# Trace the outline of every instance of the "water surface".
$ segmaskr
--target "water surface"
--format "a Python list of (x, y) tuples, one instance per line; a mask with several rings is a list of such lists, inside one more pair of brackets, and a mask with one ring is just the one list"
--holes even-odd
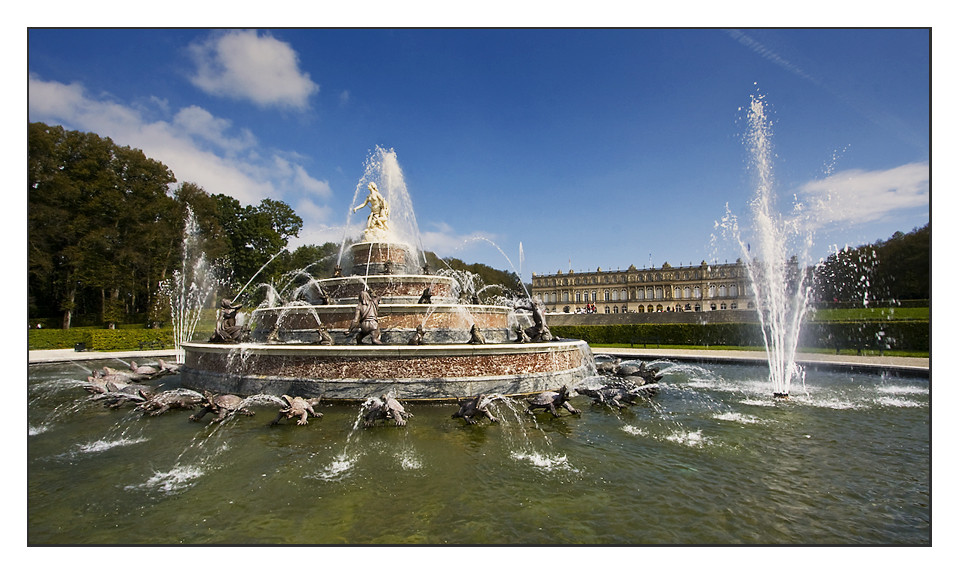
[[(498, 402), (493, 411), (502, 421), (469, 426), (451, 418), (455, 405), (409, 405), (414, 415), (405, 428), (388, 425), (356, 429), (359, 406), (319, 404), (324, 416), (301, 428), (288, 421), (270, 428), (276, 407), (258, 404), (254, 417), (238, 415), (218, 424), (190, 422), (187, 409), (152, 418), (126, 408), (111, 410), (92, 402), (81, 386), (89, 370), (76, 364), (32, 366), (28, 374), (28, 544), (930, 544), (930, 381), (848, 373), (810, 372), (787, 401), (774, 401), (763, 367), (658, 362), (665, 375), (659, 395), (621, 411), (595, 405), (584, 395), (572, 400), (582, 415), (524, 415), (521, 401)], [(176, 376), (166, 378), (166, 387), (179, 386)]]

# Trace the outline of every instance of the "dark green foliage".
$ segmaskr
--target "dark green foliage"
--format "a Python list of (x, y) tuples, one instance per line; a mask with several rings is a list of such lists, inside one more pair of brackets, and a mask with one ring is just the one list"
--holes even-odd
[[(228, 293), (233, 293), (260, 272), (264, 280), (280, 272), (281, 262), (270, 260), (285, 248), (290, 238), (296, 236), (302, 226), (302, 221), (285, 202), (266, 199), (257, 206), (241, 206), (238, 200), (226, 195), (211, 195), (216, 203), (216, 216), (226, 241), (229, 270), (221, 271), (221, 279), (228, 280)], [(260, 268), (269, 262), (269, 267), (261, 272)]]
[(327, 242), (320, 246), (312, 244), (298, 247), (293, 251), (282, 254), (276, 261), (280, 271), (290, 271), (305, 270), (315, 279), (332, 277), (340, 247), (337, 243)]
[(73, 349), (77, 343), (82, 343), (86, 349), (100, 351), (134, 351), (144, 349), (168, 349), (174, 347), (172, 328), (158, 329), (124, 329), (120, 330), (75, 328), (73, 329), (51, 329), (29, 330), (28, 335), (28, 348), (32, 350), (45, 349)]
[(97, 303), (104, 321), (120, 322), (127, 313), (147, 308), (156, 285), (171, 263), (177, 204), (167, 194), (167, 187), (175, 180), (171, 171), (161, 163), (147, 158), (139, 150), (116, 145), (110, 139), (91, 134), (33, 123), (28, 126), (28, 283), (32, 315), (48, 316), (62, 314), (62, 327), (69, 327), (74, 310)]
[[(302, 221), (285, 202), (266, 199), (257, 206), (245, 206), (227, 195), (209, 195), (194, 183), (182, 183), (171, 193), (175, 177), (166, 166), (129, 147), (118, 146), (108, 138), (38, 123), (28, 124), (28, 317), (61, 319), (57, 324), (68, 329), (76, 318), (96, 317), (95, 325), (118, 324), (146, 318), (152, 326), (170, 319), (169, 301), (160, 290), (160, 283), (172, 278), (174, 270), (182, 267), (183, 233), (188, 206), (193, 210), (208, 262), (218, 265), (218, 277), (226, 282), (228, 292), (249, 280), (269, 259), (281, 251), (302, 227)], [(274, 271), (269, 268), (263, 272), (265, 279)]]
[(818, 302), (835, 303), (848, 307), (863, 307), (878, 303), (930, 298), (931, 244), (931, 230), (928, 224), (907, 234), (897, 232), (888, 240), (843, 250), (829, 257), (816, 272), (815, 295)]

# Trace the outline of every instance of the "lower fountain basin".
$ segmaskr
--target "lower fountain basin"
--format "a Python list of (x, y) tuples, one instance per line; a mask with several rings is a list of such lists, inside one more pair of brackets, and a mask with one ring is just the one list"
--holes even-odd
[(564, 385), (570, 388), (595, 373), (589, 346), (581, 340), (559, 340), (545, 343), (504, 343), (480, 345), (463, 344), (358, 346), (354, 345), (307, 345), (248, 343), (233, 344), (189, 343), (183, 345), (186, 360), (181, 370), (183, 387), (244, 395), (262, 394), (320, 397), (326, 400), (359, 401), (391, 391), (400, 400), (439, 401), (473, 396), (483, 393), (516, 396), (556, 389)]

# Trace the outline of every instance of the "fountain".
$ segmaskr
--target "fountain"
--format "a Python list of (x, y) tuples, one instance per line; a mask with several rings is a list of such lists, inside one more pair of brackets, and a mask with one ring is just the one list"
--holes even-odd
[(750, 204), (755, 243), (743, 241), (735, 215), (731, 214), (727, 204), (727, 212), (720, 226), (724, 234), (735, 240), (741, 251), (756, 299), (774, 397), (787, 399), (792, 379), (802, 373), (795, 360), (801, 326), (808, 307), (811, 284), (807, 274), (808, 250), (812, 243), (811, 227), (805, 226), (802, 206), (797, 204), (793, 216), (785, 217), (776, 212), (771, 139), (771, 124), (766, 115), (763, 98), (754, 96), (747, 112), (747, 131), (745, 139), (756, 171), (756, 192)]
[(161, 293), (168, 295), (170, 303), (172, 325), (174, 329), (174, 347), (177, 351), (176, 361), (181, 364), (184, 360), (184, 354), (181, 346), (192, 339), (203, 310), (207, 305), (208, 298), (215, 292), (218, 282), (205, 253), (200, 247), (199, 226), (192, 210), (188, 205), (184, 229), (183, 255), (180, 269), (174, 272), (172, 283), (161, 282)]
[[(270, 299), (250, 313), (243, 332), (219, 326), (214, 341), (183, 343), (185, 355), (182, 373), (183, 386), (247, 395), (260, 393), (359, 401), (390, 391), (403, 400), (446, 400), (483, 394), (524, 395), (576, 384), (593, 374), (590, 349), (584, 341), (552, 339), (535, 304), (528, 297), (510, 304), (483, 304), (474, 285), (455, 278), (454, 272), (430, 273), (421, 247), (412, 206), (394, 151), (377, 148), (358, 184), (350, 212), (371, 209), (360, 241), (347, 246), (344, 240), (333, 278), (312, 279), (293, 289), (289, 299), (280, 304), (272, 291)], [(232, 305), (227, 301), (220, 310), (229, 317)], [(366, 201), (356, 204), (357, 196), (366, 190)], [(242, 332), (250, 337), (236, 339)]]

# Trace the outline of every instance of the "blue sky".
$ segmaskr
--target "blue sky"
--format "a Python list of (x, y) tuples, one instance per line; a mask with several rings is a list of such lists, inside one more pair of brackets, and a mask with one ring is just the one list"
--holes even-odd
[(754, 95), (763, 95), (773, 130), (775, 188), (783, 208), (829, 194), (832, 219), (817, 220), (814, 254), (824, 258), (831, 247), (867, 243), (929, 222), (930, 35), (920, 29), (283, 29), (32, 29), (28, 35), (28, 119), (101, 134), (168, 164), (178, 178), (253, 205), (267, 197), (288, 202), (305, 221), (298, 243), (339, 242), (366, 158), (376, 146), (394, 149), (402, 168), (426, 250), (521, 273), (594, 270), (736, 260), (739, 249), (717, 237), (716, 223), (729, 210), (745, 219), (754, 187), (743, 138), (746, 108)]

